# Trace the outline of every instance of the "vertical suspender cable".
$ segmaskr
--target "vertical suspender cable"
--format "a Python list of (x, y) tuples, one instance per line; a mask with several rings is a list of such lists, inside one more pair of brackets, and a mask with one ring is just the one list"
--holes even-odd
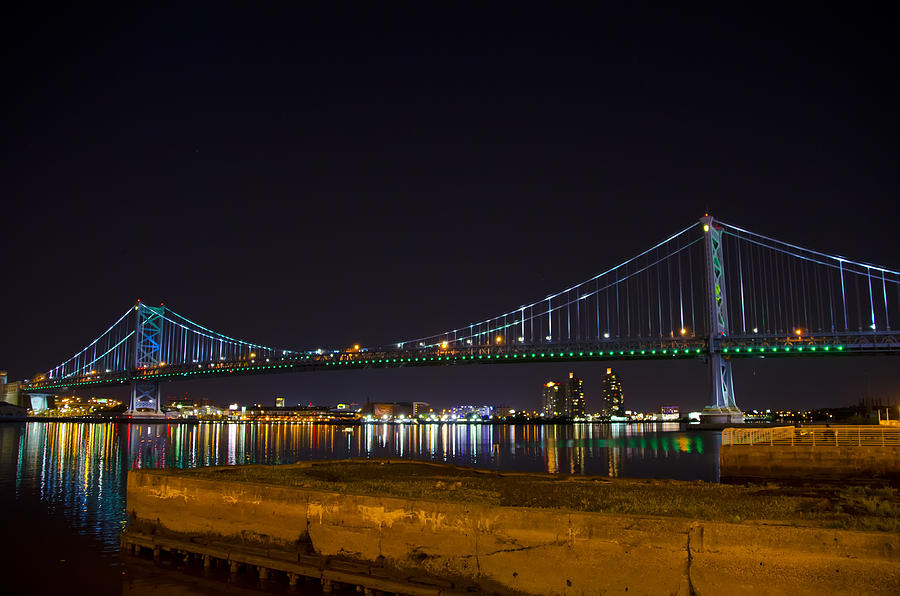
[(698, 330), (696, 329), (695, 318), (694, 291), (694, 287), (696, 282), (693, 275), (693, 251), (689, 251), (688, 255), (689, 257), (689, 271), (690, 293), (691, 317), (691, 328), (693, 333), (696, 334)]
[[(671, 254), (667, 259), (666, 263), (667, 273), (667, 287), (668, 309), (668, 324), (670, 332), (670, 337), (675, 337), (674, 320), (672, 308), (672, 299), (673, 291), (671, 265)], [(662, 336), (662, 329), (660, 333)]]
[(848, 331), (849, 329), (848, 321), (847, 316), (846, 301), (845, 284), (843, 270), (843, 260), (839, 260), (839, 265), (841, 285), (841, 290), (843, 310), (844, 322), (844, 331)]
[(742, 326), (742, 334), (746, 334), (746, 325), (745, 302), (744, 293), (743, 272), (740, 245), (739, 239), (736, 243), (739, 269), (740, 298), (741, 304)]
[(834, 308), (834, 303), (832, 273), (826, 269), (824, 272), (828, 286), (829, 300), (829, 313), (831, 326), (830, 329), (833, 334), (836, 330)]
[(552, 327), (552, 296), (548, 298), (548, 312), (547, 310), (548, 316), (548, 341), (552, 341), (553, 334)]
[(663, 326), (662, 317), (661, 280), (661, 269), (662, 265), (660, 262), (653, 266), (656, 271), (657, 306), (658, 322), (658, 327), (657, 332), (659, 336), (662, 336)]
[(684, 329), (684, 320), (683, 287), (682, 257), (680, 250), (678, 253), (678, 273), (679, 295), (679, 311), (680, 329)]
[(871, 328), (874, 332), (877, 330), (873, 296), (871, 278), (871, 268), (866, 266), (867, 272), (867, 277), (869, 293), (870, 302), (871, 320)]
[(812, 321), (810, 321), (808, 311), (808, 304), (809, 292), (807, 288), (807, 267), (803, 262), (798, 263), (801, 274), (800, 284), (801, 282), (800, 293), (802, 300), (804, 320), (802, 324), (806, 325), (810, 330), (812, 327)]
[(615, 284), (616, 292), (616, 306), (615, 310), (616, 318), (616, 335), (617, 337), (621, 335), (620, 330), (620, 309), (619, 292), (618, 267), (616, 270), (616, 280)]
[(626, 313), (626, 337), (632, 337), (631, 328), (631, 319), (630, 314), (631, 310), (630, 308), (631, 304), (629, 290), (628, 268), (626, 265), (624, 285), (625, 291)]
[(580, 310), (581, 296), (580, 298), (581, 291), (579, 286), (576, 290), (576, 328), (575, 339), (577, 343), (580, 338), (580, 330), (581, 326), (580, 319)]
[(786, 330), (789, 336), (797, 323), (796, 304), (793, 288), (793, 260), (786, 256), (782, 257), (784, 265), (785, 280), (789, 298), (788, 303), (790, 310), (790, 324), (785, 326)]
[(859, 287), (859, 280), (854, 277), (853, 284), (855, 290), (856, 298), (855, 302), (857, 307), (857, 324), (858, 330), (862, 330), (862, 323), (863, 319), (862, 314), (862, 303), (860, 298)]
[(775, 331), (777, 333), (781, 332), (784, 328), (786, 317), (785, 311), (787, 306), (786, 304), (782, 304), (782, 300), (777, 299), (785, 296), (783, 277), (783, 267), (779, 267), (780, 263), (778, 260), (778, 253), (773, 253), (776, 264), (775, 266), (776, 278), (777, 283), (775, 299), (778, 310), (778, 321), (776, 322)]

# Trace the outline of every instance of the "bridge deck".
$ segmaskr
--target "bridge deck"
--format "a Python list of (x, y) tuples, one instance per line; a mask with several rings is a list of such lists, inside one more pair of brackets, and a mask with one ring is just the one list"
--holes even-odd
[[(597, 342), (537, 346), (520, 345), (473, 346), (465, 348), (387, 349), (291, 354), (275, 359), (243, 359), (235, 361), (201, 362), (150, 367), (136, 371), (112, 371), (63, 380), (49, 379), (36, 380), (24, 386), (23, 391), (43, 391), (65, 387), (122, 385), (137, 381), (169, 381), (247, 375), (262, 375), (307, 371), (444, 366), (483, 364), (507, 364), (545, 362), (568, 362), (677, 359), (705, 359), (710, 354), (707, 340), (700, 338), (665, 339), (605, 340)], [(729, 338), (722, 342), (722, 352), (730, 358), (752, 358), (829, 356), (900, 353), (900, 343), (891, 333), (873, 334), (848, 334), (824, 337), (784, 338), (754, 336)]]

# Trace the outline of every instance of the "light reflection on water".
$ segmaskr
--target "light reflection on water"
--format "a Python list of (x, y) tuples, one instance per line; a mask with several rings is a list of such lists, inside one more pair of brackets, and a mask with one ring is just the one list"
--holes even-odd
[(119, 585), (118, 537), (125, 524), (125, 483), (128, 469), (253, 464), (281, 464), (313, 459), (402, 457), (503, 470), (718, 481), (718, 433), (684, 430), (677, 424), (475, 425), (465, 424), (390, 425), (382, 424), (354, 427), (309, 424), (247, 423), (157, 424), (71, 423), (0, 423), (0, 506), (22, 514), (10, 517), (4, 533), (28, 537), (9, 554), (0, 549), (0, 558), (17, 554), (20, 547), (60, 551), (52, 556), (64, 560), (72, 549), (90, 550), (95, 558), (82, 561), (80, 567), (87, 574), (93, 565), (104, 567), (103, 572), (90, 577), (96, 582), (105, 572), (112, 584)]
[(398, 425), (381, 424), (353, 427), (307, 424), (243, 424), (218, 423), (191, 425), (133, 425), (124, 428), (128, 445), (129, 467), (190, 467), (257, 463), (280, 464), (312, 459), (363, 457), (404, 457), (491, 468), (575, 474), (717, 480), (718, 435), (694, 431), (681, 431), (678, 424), (609, 425), (593, 424), (552, 425), (480, 425), (458, 424)]

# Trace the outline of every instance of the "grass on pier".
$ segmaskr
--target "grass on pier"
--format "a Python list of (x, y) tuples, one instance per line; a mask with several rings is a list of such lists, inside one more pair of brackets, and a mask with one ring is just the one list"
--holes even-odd
[(521, 507), (560, 508), (588, 512), (681, 517), (713, 521), (742, 522), (766, 521), (807, 526), (900, 532), (900, 493), (889, 487), (819, 485), (815, 486), (735, 485), (667, 480), (651, 480), (542, 474), (507, 473), (405, 460), (350, 460), (311, 462), (274, 466), (253, 465), (182, 470), (185, 475), (212, 479), (284, 485), (346, 493)]

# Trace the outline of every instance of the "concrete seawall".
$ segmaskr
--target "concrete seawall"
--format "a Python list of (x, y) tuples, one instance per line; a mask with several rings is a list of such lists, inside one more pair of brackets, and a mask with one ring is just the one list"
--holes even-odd
[(837, 478), (850, 477), (869, 477), (900, 478), (900, 446), (847, 446), (729, 445), (720, 447), (720, 473), (723, 478), (735, 477), (740, 478), (756, 477), (777, 479), (819, 477)]
[(858, 532), (759, 524), (733, 524), (664, 517), (646, 517), (355, 495), (346, 495), (305, 488), (191, 478), (174, 471), (129, 471), (126, 506), (135, 528), (186, 537), (207, 537), (264, 545), (289, 552), (309, 548), (322, 555), (376, 562), (401, 569), (420, 569), (436, 575), (474, 580), (488, 592), (540, 594), (598, 594), (606, 592), (668, 594), (763, 593), (818, 594), (825, 593), (896, 593), (900, 582), (900, 538), (897, 534)]

